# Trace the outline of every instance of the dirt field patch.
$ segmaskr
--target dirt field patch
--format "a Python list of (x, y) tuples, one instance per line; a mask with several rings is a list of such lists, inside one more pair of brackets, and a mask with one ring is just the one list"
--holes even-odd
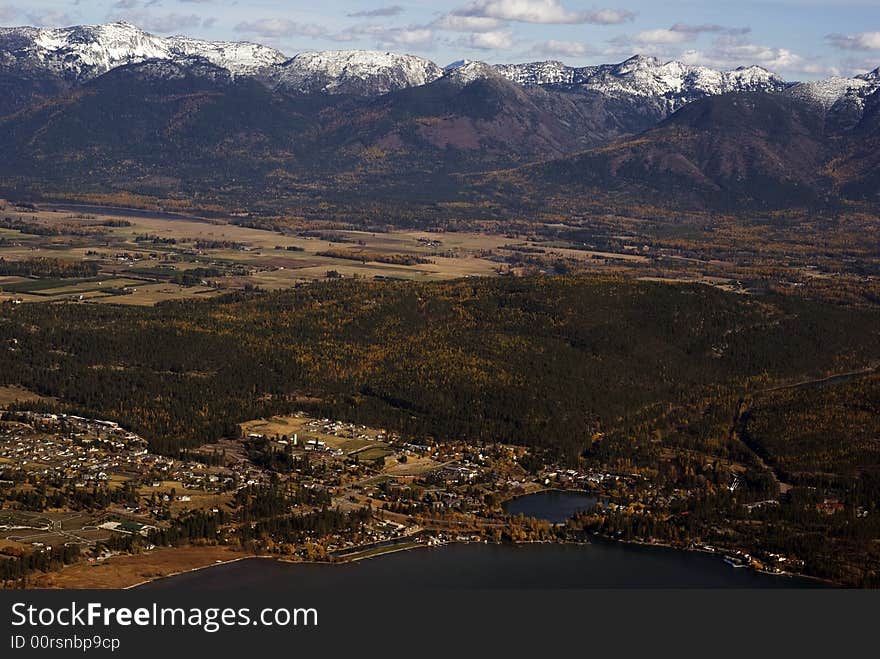
[(77, 588), (120, 589), (158, 578), (248, 556), (229, 547), (217, 547), (209, 546), (160, 549), (136, 555), (117, 556), (94, 564), (80, 563), (69, 566), (58, 572), (45, 574), (39, 573), (30, 577), (29, 588)]
[(16, 385), (11, 385), (7, 386), (0, 386), (0, 406), (7, 405), (13, 403), (19, 402), (23, 403), (50, 400), (24, 388)]

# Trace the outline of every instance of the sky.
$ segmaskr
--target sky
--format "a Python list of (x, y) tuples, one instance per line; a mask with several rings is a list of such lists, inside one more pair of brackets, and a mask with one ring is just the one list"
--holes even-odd
[(421, 55), (443, 65), (462, 58), (496, 63), (558, 59), (575, 66), (621, 61), (636, 53), (725, 69), (758, 64), (794, 81), (860, 73), (880, 67), (880, 0), (769, 0), (765, 1), (685, 0), (477, 0), (335, 0), (331, 2), (291, 0), (0, 0), (0, 26), (29, 25), (53, 27), (127, 20), (157, 35), (184, 34), (198, 38), (253, 41), (273, 46), (290, 56), (306, 50), (377, 49)]

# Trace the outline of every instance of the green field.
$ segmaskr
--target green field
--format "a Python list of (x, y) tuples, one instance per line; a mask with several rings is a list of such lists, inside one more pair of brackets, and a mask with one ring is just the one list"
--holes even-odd
[(374, 447), (353, 453), (361, 461), (371, 461), (386, 457), (392, 454), (394, 452), (386, 447)]
[(101, 281), (110, 281), (105, 278), (96, 277), (92, 278), (76, 278), (30, 279), (23, 281), (7, 284), (0, 285), (0, 289), (7, 292), (41, 294), (46, 295), (48, 291), (62, 287), (68, 287), (81, 284), (93, 283)]

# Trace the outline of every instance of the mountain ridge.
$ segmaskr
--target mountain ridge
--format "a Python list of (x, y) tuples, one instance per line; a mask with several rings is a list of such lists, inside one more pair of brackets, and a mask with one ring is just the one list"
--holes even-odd
[(284, 61), (284, 56), (274, 48), (249, 42), (206, 41), (183, 36), (157, 37), (128, 22), (120, 21), (114, 23), (56, 28), (17, 27), (0, 29), (0, 67), (8, 69), (16, 67), (33, 71), (42, 70), (74, 83), (84, 82), (123, 65), (153, 59), (174, 59), (200, 56), (234, 74), (248, 75), (268, 66)]
[[(504, 195), (538, 203), (547, 193), (572, 199), (582, 196), (709, 208), (746, 208), (823, 203), (835, 197), (877, 201), (880, 137), (880, 69), (846, 79), (789, 84), (762, 67), (742, 67), (726, 72), (638, 55), (616, 64), (572, 68), (556, 61), (504, 66), (463, 59), (442, 69), (428, 59), (382, 51), (308, 51), (292, 57), (254, 45), (154, 37), (130, 24), (111, 24), (110, 28), (46, 30), (23, 28), (0, 29), (0, 149), (9, 156), (0, 165), (0, 183), (9, 189), (48, 190), (122, 189), (157, 195), (218, 191), (236, 203), (324, 196), (436, 203), (440, 199), (505, 203)], [(492, 172), (524, 184), (492, 194)]]
[(641, 105), (656, 119), (661, 119), (696, 99), (732, 92), (753, 92), (790, 93), (827, 110), (841, 100), (860, 108), (862, 98), (880, 85), (880, 69), (854, 77), (790, 84), (776, 74), (756, 65), (720, 70), (637, 54), (617, 63), (575, 67), (556, 60), (494, 65), (464, 59), (442, 67), (428, 59), (403, 53), (361, 50), (304, 51), (289, 57), (275, 48), (247, 41), (209, 41), (182, 36), (158, 37), (127, 21), (57, 28), (22, 27), (0, 27), (0, 72), (7, 76), (55, 76), (57, 84), (78, 85), (123, 65), (155, 59), (184, 61), (199, 56), (233, 74), (256, 77), (276, 90), (298, 93), (346, 94), (370, 97), (427, 84), (445, 76), (461, 77), (468, 70), (469, 80), (497, 73), (522, 86), (583, 93), (592, 92)]

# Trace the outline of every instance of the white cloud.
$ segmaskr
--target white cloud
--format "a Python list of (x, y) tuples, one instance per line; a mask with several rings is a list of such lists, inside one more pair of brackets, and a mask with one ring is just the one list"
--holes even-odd
[(375, 40), (378, 47), (385, 48), (404, 48), (428, 50), (434, 47), (434, 31), (426, 26), (388, 27), (377, 24), (360, 24), (349, 27), (341, 32), (327, 36), (332, 40), (345, 42), (358, 40), (367, 38)]
[(629, 39), (633, 43), (641, 45), (668, 44), (674, 44), (692, 40), (691, 34), (689, 33), (667, 29), (654, 29), (640, 32)]
[(826, 37), (830, 44), (839, 49), (852, 50), (880, 50), (880, 31), (852, 34), (829, 34)]
[(493, 31), (472, 33), (457, 41), (457, 45), (467, 48), (482, 50), (505, 50), (511, 48), (516, 42), (514, 35), (509, 31)]
[(377, 17), (390, 17), (400, 15), (405, 9), (399, 5), (392, 5), (369, 10), (365, 10), (347, 14), (348, 17), (362, 17), (366, 18)]
[(531, 50), (542, 55), (556, 57), (577, 57), (596, 53), (594, 49), (580, 42), (576, 42), (555, 40), (549, 40), (536, 44)]
[(746, 26), (742, 27), (728, 27), (715, 24), (700, 24), (696, 25), (681, 23), (676, 23), (670, 29), (671, 31), (683, 33), (697, 36), (703, 33), (718, 33), (730, 35), (744, 35), (751, 32), (751, 28)]
[[(141, 7), (145, 9), (155, 6), (161, 5), (161, 0), (118, 0), (110, 6), (115, 9), (135, 9)], [(182, 2), (196, 3), (201, 2), (209, 2), (213, 0), (178, 0)], [(81, 3), (77, 0), (74, 4), (78, 5)]]
[(428, 26), (389, 27), (385, 25), (372, 23), (362, 23), (350, 26), (340, 31), (331, 31), (328, 27), (313, 23), (303, 23), (283, 18), (267, 18), (242, 22), (234, 27), (237, 32), (254, 34), (267, 39), (281, 39), (294, 36), (321, 39), (344, 43), (365, 40), (374, 40), (377, 46), (381, 48), (419, 49), (424, 50), (433, 47), (434, 31)]
[(697, 25), (677, 23), (667, 29), (663, 28), (642, 31), (634, 35), (623, 35), (616, 38), (611, 42), (620, 47), (628, 47), (658, 46), (678, 44), (695, 41), (703, 34), (708, 33), (729, 36), (741, 36), (747, 34), (752, 30), (748, 27), (729, 27), (713, 24), (701, 24)]
[(470, 3), (452, 12), (453, 15), (471, 17), (482, 17), (514, 22), (557, 24), (577, 24), (588, 23), (605, 25), (622, 23), (634, 19), (634, 13), (628, 10), (612, 9), (599, 9), (587, 11), (574, 11), (567, 9), (557, 0), (472, 0)]
[(740, 39), (720, 37), (709, 50), (689, 50), (681, 54), (679, 58), (683, 63), (701, 65), (724, 69), (730, 69), (740, 66), (758, 65), (775, 72), (783, 71), (792, 73), (812, 75), (837, 75), (840, 69), (814, 58), (807, 58), (786, 48), (775, 47), (747, 42)]
[(496, 30), (507, 25), (507, 22), (499, 19), (481, 16), (468, 16), (453, 14), (447, 14), (434, 21), (431, 25), (437, 29), (453, 31), (468, 32), (482, 32)]
[(412, 27), (410, 28), (391, 28), (387, 30), (379, 36), (379, 45), (385, 47), (403, 46), (404, 47), (416, 47), (422, 49), (428, 49), (433, 47), (434, 32), (426, 27)]
[(632, 21), (635, 17), (635, 13), (629, 10), (605, 9), (597, 9), (599, 10), (583, 12), (579, 14), (582, 20), (579, 22), (601, 25), (608, 25), (619, 24)]
[(126, 14), (124, 17), (142, 28), (152, 32), (161, 33), (179, 33), (183, 30), (200, 27), (203, 23), (202, 17), (198, 15), (194, 14), (183, 15), (175, 13), (171, 13), (163, 15), (155, 15), (142, 13), (134, 17), (130, 14)]
[(853, 76), (863, 74), (877, 69), (879, 63), (876, 58), (848, 57), (840, 61), (841, 75)]
[(329, 36), (329, 31), (326, 27), (312, 23), (301, 23), (287, 19), (277, 18), (268, 18), (241, 22), (234, 27), (235, 31), (243, 33), (252, 33), (262, 37), (271, 38), (290, 36), (304, 36), (316, 38)]

